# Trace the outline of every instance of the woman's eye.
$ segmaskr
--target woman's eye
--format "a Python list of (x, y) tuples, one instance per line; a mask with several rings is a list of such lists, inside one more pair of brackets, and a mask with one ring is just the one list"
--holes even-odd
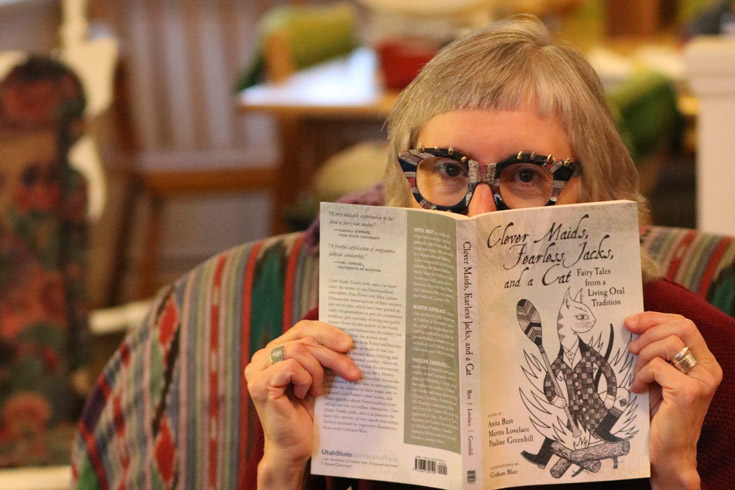
[(532, 182), (537, 175), (535, 172), (529, 169), (522, 169), (521, 171), (517, 173), (517, 177), (521, 182), (528, 183)]
[(453, 178), (462, 176), (464, 173), (464, 168), (460, 165), (456, 163), (452, 162), (442, 162), (436, 165), (436, 169), (438, 172), (448, 177)]
[(537, 182), (539, 180), (546, 180), (544, 177), (543, 170), (536, 166), (520, 164), (512, 166), (508, 170), (508, 177), (520, 183), (529, 184)]
[(426, 158), (419, 163), (416, 174), (416, 184), (419, 191), (426, 200), (434, 204), (444, 206), (453, 206), (460, 202), (465, 196), (469, 179), (468, 169), (461, 163), (448, 158), (437, 157), (433, 158)]

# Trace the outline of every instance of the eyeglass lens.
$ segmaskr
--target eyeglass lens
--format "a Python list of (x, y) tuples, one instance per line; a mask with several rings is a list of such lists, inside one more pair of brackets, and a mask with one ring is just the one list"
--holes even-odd
[[(470, 177), (467, 166), (450, 158), (442, 157), (429, 157), (420, 161), (416, 173), (416, 184), (420, 193), (427, 201), (440, 206), (454, 206), (463, 200), (467, 194), (470, 182)], [(501, 197), (509, 208), (520, 208), (546, 205), (553, 193), (553, 174), (547, 169), (538, 165), (527, 163), (516, 163), (505, 167), (500, 174), (498, 180), (498, 186)]]

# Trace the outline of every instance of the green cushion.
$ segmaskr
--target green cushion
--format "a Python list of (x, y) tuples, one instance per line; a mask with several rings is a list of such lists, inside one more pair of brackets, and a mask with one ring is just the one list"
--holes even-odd
[(293, 55), (297, 69), (302, 69), (347, 53), (356, 47), (357, 43), (355, 35), (356, 22), (354, 10), (347, 2), (324, 6), (285, 6), (272, 9), (262, 18), (259, 25), (261, 45), (254, 58), (238, 79), (235, 90), (240, 91), (263, 80), (265, 69), (265, 62), (262, 43), (272, 33), (278, 31), (284, 32)]

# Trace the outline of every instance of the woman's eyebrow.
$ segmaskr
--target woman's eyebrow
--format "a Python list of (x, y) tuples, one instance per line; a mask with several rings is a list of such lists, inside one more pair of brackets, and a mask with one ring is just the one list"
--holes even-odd
[(465, 156), (470, 159), (475, 160), (479, 162), (480, 160), (474, 157), (472, 152), (466, 151), (459, 147), (452, 145), (444, 145), (440, 146), (436, 145), (428, 146), (430, 145), (422, 145), (421, 143), (416, 147), (421, 146), (425, 148), (431, 148), (429, 149), (437, 148), (445, 150), (449, 150), (450, 149), (461, 156)]
[[(482, 158), (478, 158), (473, 152), (466, 151), (459, 147), (451, 146), (454, 151), (470, 159), (480, 163), (488, 165), (492, 164), (506, 161), (516, 157), (520, 153), (528, 154), (533, 152), (529, 150), (524, 149), (512, 152), (508, 152), (505, 156), (498, 158), (492, 161), (487, 160)], [(439, 147), (442, 148), (448, 149), (449, 145), (445, 147)], [(541, 155), (543, 153), (536, 152), (537, 155)]]
[[(514, 158), (520, 153), (527, 154), (534, 154), (537, 156), (547, 156), (548, 153), (531, 150), (524, 148), (517, 151), (509, 152), (502, 157), (491, 161), (476, 157), (474, 153), (470, 151), (466, 151), (461, 147), (450, 145), (425, 145), (420, 142), (416, 145), (416, 149), (421, 147), (430, 149), (437, 148), (447, 150), (451, 149), (461, 156), (465, 156), (470, 159), (483, 164), (488, 165), (501, 162), (505, 162)], [(553, 158), (560, 158), (555, 155), (551, 154)]]

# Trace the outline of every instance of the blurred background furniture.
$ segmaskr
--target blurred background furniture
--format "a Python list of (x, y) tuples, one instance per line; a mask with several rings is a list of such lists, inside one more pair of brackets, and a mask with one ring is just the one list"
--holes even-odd
[[(155, 170), (145, 171), (132, 177), (133, 197), (140, 188), (143, 196), (148, 198), (148, 216), (143, 239), (145, 246), (139, 262), (140, 274), (134, 298), (147, 298), (154, 294), (160, 284), (157, 280), (161, 242), (167, 226), (164, 217), (164, 206), (169, 199), (233, 193), (261, 192), (272, 188), (276, 181), (276, 172), (272, 166), (260, 167), (227, 167), (211, 169), (163, 170)], [(122, 283), (122, 273), (112, 275), (110, 282), (111, 287), (119, 288)], [(131, 224), (133, 210), (129, 208), (125, 222)], [(108, 293), (111, 300), (119, 296), (116, 288)], [(121, 266), (115, 270), (122, 272), (123, 257), (119, 255), (117, 259)], [(126, 240), (127, 233), (123, 232), (121, 236), (122, 241)], [(131, 205), (135, 203), (135, 198), (129, 197)], [(127, 251), (129, 247), (121, 247), (120, 251)]]
[(0, 487), (5, 489), (22, 490), (69, 490), (72, 479), (71, 470), (69, 465), (62, 466), (38, 467), (14, 469), (7, 469), (0, 472)]
[[(13, 51), (0, 51), (0, 183), (0, 408), (0, 466), (7, 469), (0, 470), (0, 488), (49, 490), (67, 488), (71, 477), (69, 463), (71, 444), (81, 410), (94, 377), (95, 352), (90, 342), (87, 251), (89, 223), (98, 218), (105, 202), (105, 181), (96, 147), (88, 133), (89, 125), (111, 102), (111, 70), (116, 58), (115, 40), (105, 37), (88, 38), (84, 0), (66, 0), (49, 9), (51, 2), (15, 2), (0, 13), (11, 26), (3, 34), (19, 29)], [(43, 40), (43, 33), (53, 32), (53, 39)], [(13, 22), (24, 16), (26, 23)]]
[[(269, 201), (275, 185), (280, 149), (274, 136), (278, 129), (269, 117), (257, 114), (241, 115), (232, 99), (233, 84), (250, 59), (258, 59), (254, 73), (265, 72), (264, 47), (277, 43), (263, 43), (263, 16), (273, 19), (295, 17), (287, 12), (292, 9), (301, 18), (309, 11), (327, 12), (341, 19), (347, 10), (344, 5), (321, 8), (325, 1), (291, 2), (276, 0), (243, 3), (228, 0), (205, 6), (192, 2), (181, 3), (135, 1), (123, 3), (98, 0), (96, 16), (109, 22), (123, 44), (123, 49), (117, 117), (111, 132), (122, 136), (108, 169), (118, 182), (127, 182), (111, 190), (119, 203), (108, 211), (112, 223), (123, 223), (122, 230), (104, 234), (100, 240), (121, 243), (109, 268), (110, 278), (103, 302), (113, 305), (122, 299), (141, 298), (209, 255), (240, 242), (270, 234), (269, 224), (277, 220)], [(313, 48), (301, 35), (297, 48), (300, 56)], [(334, 29), (320, 30), (320, 36), (334, 40)], [(300, 185), (292, 176), (284, 185)], [(341, 44), (346, 35), (340, 34), (337, 39)]]
[(275, 116), (278, 128), (278, 140), (281, 153), (277, 171), (279, 176), (289, 177), (276, 179), (272, 188), (273, 204), (271, 233), (279, 233), (305, 226), (313, 216), (301, 219), (303, 203), (315, 168), (327, 158), (357, 142), (367, 139), (384, 139), (381, 127), (392, 104), (392, 97), (383, 97), (383, 90), (372, 65), (374, 53), (363, 49), (352, 51), (359, 44), (357, 31), (358, 19), (355, 7), (344, 1), (323, 6), (290, 6), (272, 9), (260, 21), (260, 49), (240, 78), (236, 90), (240, 90), (238, 107), (243, 113), (262, 112)]
[(733, 185), (735, 185), (735, 157), (732, 150), (733, 134), (732, 116), (735, 111), (735, 36), (701, 38), (691, 41), (685, 49), (685, 58), (689, 83), (699, 102), (699, 108), (697, 116), (697, 149), (696, 164), (697, 186), (697, 227), (706, 231), (720, 233), (735, 233), (735, 221), (730, 213), (726, 211), (733, 198)]
[(238, 91), (264, 81), (279, 82), (298, 71), (348, 53), (358, 45), (356, 12), (353, 6), (345, 1), (326, 5), (302, 5), (296, 4), (270, 8), (258, 21), (258, 47), (251, 61), (238, 78), (234, 89)]
[(2, 162), (0, 202), (0, 377), (0, 466), (66, 464), (69, 457), (69, 447), (89, 384), (89, 345), (85, 278), (87, 241), (86, 180), (69, 162), (69, 149), (82, 134), (85, 97), (82, 84), (73, 71), (58, 61), (46, 57), (32, 56), (22, 61), (9, 72), (0, 83), (0, 158)]
[[(249, 36), (242, 37), (268, 3), (242, 5), (228, 1), (206, 6), (190, 2), (180, 5), (169, 2), (132, 1), (124, 3), (97, 1), (95, 15), (109, 24), (123, 43), (123, 57), (118, 73), (118, 98), (110, 131), (120, 139), (112, 148), (109, 170), (119, 184), (113, 191), (119, 204), (107, 210), (111, 222), (117, 225), (101, 237), (113, 251), (102, 302), (110, 306), (126, 299), (147, 298), (163, 283), (216, 250), (228, 247), (249, 236), (262, 236), (268, 233), (258, 217), (269, 213), (265, 197), (273, 185), (273, 146), (254, 144), (258, 140), (269, 140), (268, 124), (262, 131), (236, 116), (231, 108), (230, 91), (237, 69), (248, 56)], [(205, 217), (210, 213), (221, 216), (242, 215), (242, 223), (224, 230), (217, 226), (218, 220)], [(160, 262), (163, 254), (166, 259), (185, 262), (167, 275), (171, 264)]]
[[(275, 200), (272, 229), (276, 232), (289, 229), (283, 217), (286, 210), (297, 202), (299, 190), (309, 186), (318, 163), (359, 140), (380, 138), (382, 125), (395, 100), (396, 92), (386, 92), (380, 83), (377, 68), (377, 58), (374, 52), (366, 48), (361, 48), (348, 55), (296, 73), (279, 83), (258, 84), (242, 91), (239, 95), (239, 109), (244, 112), (261, 112), (275, 116), (279, 125), (279, 143), (283, 154), (279, 166), (279, 174), (290, 177), (278, 181), (278, 186), (274, 190)], [(384, 161), (371, 162), (382, 172)], [(349, 138), (345, 135), (344, 126), (349, 126)], [(336, 137), (341, 131), (342, 137)]]

